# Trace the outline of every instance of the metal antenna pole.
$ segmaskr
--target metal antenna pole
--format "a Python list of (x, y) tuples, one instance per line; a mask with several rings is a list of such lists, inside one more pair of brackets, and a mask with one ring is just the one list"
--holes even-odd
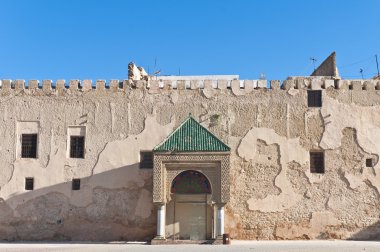
[(310, 57), (310, 59), (313, 63), (314, 71), (316, 70), (315, 66), (315, 62), (318, 60), (314, 57)]
[(377, 75), (380, 76), (379, 69), (378, 61), (377, 54), (375, 56), (377, 68)]
[(360, 71), (359, 71), (361, 75), (362, 79), (364, 79), (363, 74), (363, 70), (364, 69), (360, 68)]
[(154, 63), (154, 67), (153, 72), (156, 72), (157, 62), (157, 57), (155, 57)]

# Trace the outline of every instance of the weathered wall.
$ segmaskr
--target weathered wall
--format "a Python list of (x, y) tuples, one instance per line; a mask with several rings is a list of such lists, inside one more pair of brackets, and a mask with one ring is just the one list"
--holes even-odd
[[(380, 118), (378, 114), (380, 103), (380, 82), (334, 80), (316, 77), (303, 78), (290, 78), (283, 83), (283, 90), (278, 81), (271, 82), (272, 89), (266, 89), (266, 81), (149, 81), (124, 82), (112, 81), (106, 87), (104, 81), (97, 81), (95, 90), (90, 81), (83, 81), (79, 90), (79, 81), (71, 81), (67, 90), (63, 81), (57, 81), (54, 90), (50, 81), (44, 81), (39, 89), (37, 81), (30, 81), (27, 90), (23, 81), (2, 81), (0, 92), (0, 217), (0, 240), (151, 240), (155, 234), (156, 215), (152, 200), (152, 171), (139, 169), (139, 150), (150, 150), (163, 139), (190, 114), (231, 147), (231, 201), (227, 205), (226, 230), (233, 238), (248, 239), (314, 239), (318, 238), (371, 239), (380, 233), (378, 229), (380, 180), (378, 159), (380, 154)], [(29, 122), (37, 122), (39, 136), (38, 159), (19, 159), (18, 143), (21, 130), (33, 130), (34, 124)], [(67, 146), (68, 130), (70, 126), (85, 126), (86, 144), (86, 158), (82, 160), (68, 158)], [(309, 150), (325, 150), (326, 174), (311, 174), (309, 170)], [(307, 108), (307, 89), (323, 89), (323, 108)], [(35, 177), (35, 191), (24, 191), (24, 177)], [(71, 191), (71, 178), (82, 178), (81, 191)], [(365, 158), (375, 158), (374, 168), (365, 167)]]

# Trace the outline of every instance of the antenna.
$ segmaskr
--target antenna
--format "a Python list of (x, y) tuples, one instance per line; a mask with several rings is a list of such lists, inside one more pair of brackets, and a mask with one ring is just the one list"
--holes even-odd
[(380, 76), (379, 69), (378, 61), (377, 57), (377, 53), (375, 56), (377, 68), (377, 75)]
[(155, 57), (154, 65), (153, 74), (153, 75), (157, 77), (157, 74), (158, 76), (161, 72), (161, 68), (160, 70), (157, 70), (157, 57)]
[(360, 71), (359, 71), (361, 75), (362, 79), (364, 79), (363, 74), (363, 70), (364, 69), (360, 68)]
[(314, 57), (310, 57), (310, 59), (313, 63), (314, 71), (316, 70), (315, 66), (315, 62), (318, 60)]
[(156, 75), (157, 69), (157, 57), (155, 57), (154, 62), (153, 75)]
[(181, 76), (181, 68), (179, 66), (178, 72), (179, 74), (177, 75)]

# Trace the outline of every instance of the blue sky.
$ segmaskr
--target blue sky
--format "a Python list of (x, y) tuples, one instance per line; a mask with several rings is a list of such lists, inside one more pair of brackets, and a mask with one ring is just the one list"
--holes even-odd
[(163, 0), (157, 1), (123, 0), (0, 0), (0, 79), (67, 79), (127, 79), (127, 65), (132, 60), (152, 73), (156, 63), (156, 70), (161, 69), (163, 75), (189, 75), (226, 74), (239, 74), (242, 79), (258, 79), (262, 72), (267, 78), (284, 80), (287, 76), (308, 75), (314, 70), (310, 57), (316, 57), (318, 66), (332, 51), (336, 51), (339, 70), (343, 78), (360, 78), (360, 67), (366, 79), (376, 74), (375, 54), (380, 55), (380, 0), (321, 0), (317, 1), (301, 0), (288, 1), (282, 0), (249, 1), (237, 0)]

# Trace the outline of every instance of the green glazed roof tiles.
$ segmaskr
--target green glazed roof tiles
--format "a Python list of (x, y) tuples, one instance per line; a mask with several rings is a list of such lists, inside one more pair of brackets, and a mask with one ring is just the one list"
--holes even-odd
[(230, 147), (229, 147), (220, 140), (204, 127), (197, 122), (193, 117), (190, 116), (175, 130), (161, 143), (154, 148), (154, 151), (161, 152), (169, 151), (188, 152), (225, 152), (230, 151)]

